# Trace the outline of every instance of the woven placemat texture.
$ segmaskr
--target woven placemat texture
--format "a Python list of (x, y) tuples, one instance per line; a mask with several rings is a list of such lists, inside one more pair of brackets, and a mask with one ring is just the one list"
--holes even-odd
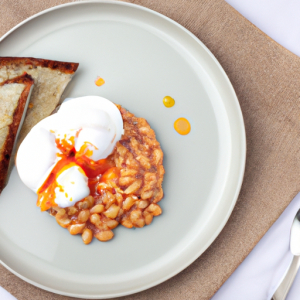
[[(300, 59), (270, 39), (222, 0), (132, 0), (131, 2), (150, 8), (167, 16), (181, 24), (197, 36), (212, 52), (220, 62), (230, 79), (238, 96), (244, 117), (247, 137), (247, 161), (244, 181), (238, 201), (233, 213), (223, 231), (207, 251), (189, 267), (173, 278), (149, 290), (123, 298), (127, 300), (166, 299), (210, 299), (213, 295), (248, 254), (278, 217), (300, 189), (300, 162), (299, 158), (300, 118)], [(21, 21), (35, 13), (52, 6), (71, 1), (51, 0), (0, 0), (0, 36)], [(0, 265), (0, 284), (20, 300), (44, 300), (73, 299), (43, 291), (21, 280)]]

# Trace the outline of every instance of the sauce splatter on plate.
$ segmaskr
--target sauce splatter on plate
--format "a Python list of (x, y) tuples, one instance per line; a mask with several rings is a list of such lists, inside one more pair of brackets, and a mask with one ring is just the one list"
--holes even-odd
[(96, 81), (95, 79), (95, 84), (98, 86), (103, 86), (101, 85), (105, 84), (105, 80), (103, 78), (99, 77), (97, 77)]
[(174, 106), (175, 102), (175, 101), (172, 97), (168, 96), (165, 96), (163, 99), (163, 104), (167, 107), (169, 108), (170, 107)]
[(186, 118), (180, 117), (182, 118), (178, 118), (174, 123), (174, 128), (178, 133), (182, 135), (186, 135), (190, 132), (191, 128), (191, 126), (189, 122)]

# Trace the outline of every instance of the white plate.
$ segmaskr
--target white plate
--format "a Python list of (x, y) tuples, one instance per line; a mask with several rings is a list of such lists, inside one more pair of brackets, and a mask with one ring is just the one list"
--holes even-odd
[[(0, 197), (0, 259), (3, 265), (19, 277), (43, 289), (65, 295), (86, 298), (108, 298), (134, 293), (161, 283), (184, 269), (203, 253), (218, 235), (226, 223), (235, 204), (242, 181), (245, 163), (245, 134), (242, 114), (234, 91), (225, 73), (215, 58), (199, 40), (183, 27), (162, 15), (142, 7), (126, 3), (110, 2), (80, 2), (59, 6), (40, 13), (21, 23), (2, 38), (0, 45), (0, 56), (28, 56), (81, 63), (77, 74), (65, 92), (64, 97), (74, 97), (93, 94), (103, 96), (122, 105), (138, 116), (145, 117), (156, 132), (165, 155), (164, 164), (166, 173), (163, 185), (165, 196), (161, 203), (163, 215), (156, 218), (152, 224), (141, 229), (130, 230), (120, 226), (115, 231), (115, 238), (106, 244), (95, 241), (87, 247), (83, 244), (80, 236), (73, 236), (56, 224), (55, 219), (46, 213), (41, 213), (35, 205), (36, 196), (22, 184), (15, 169), (7, 186)], [(174, 131), (173, 124), (180, 115), (190, 119), (192, 129), (189, 135), (181, 136)], [(163, 107), (162, 100), (168, 94), (176, 100), (174, 108)], [(98, 87), (93, 83), (98, 75), (105, 79), (105, 85)]]

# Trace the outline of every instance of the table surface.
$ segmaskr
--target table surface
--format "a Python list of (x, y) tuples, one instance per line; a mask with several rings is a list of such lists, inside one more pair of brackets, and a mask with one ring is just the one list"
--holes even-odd
[[(300, 85), (300, 60), (294, 55), (274, 42), (244, 19), (222, 0), (203, 1), (163, 0), (157, 2), (150, 0), (134, 0), (130, 2), (145, 6), (164, 14), (183, 25), (203, 41), (220, 62), (230, 79), (235, 89), (243, 111), (247, 134), (248, 145), (247, 164), (244, 181), (239, 200), (228, 223), (220, 235), (209, 249), (187, 269), (163, 284), (141, 293), (124, 298), (127, 299), (182, 299), (182, 295), (187, 299), (209, 299), (242, 261), (279, 216), (300, 189), (299, 175), (300, 165), (297, 145), (293, 142), (298, 138), (300, 109), (298, 104)], [(4, 17), (0, 22), (0, 35), (27, 17), (48, 7), (69, 1), (50, 0), (46, 1), (29, 0), (25, 2), (18, 0), (0, 0), (0, 9)], [(0, 266), (0, 284), (19, 299), (66, 299), (65, 297), (45, 292), (22, 281)], [(243, 0), (250, 6), (250, 1)], [(253, 9), (257, 13), (262, 11)]]

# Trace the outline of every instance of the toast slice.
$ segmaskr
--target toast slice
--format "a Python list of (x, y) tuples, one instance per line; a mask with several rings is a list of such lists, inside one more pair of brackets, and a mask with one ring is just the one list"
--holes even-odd
[(34, 84), (29, 106), (23, 126), (21, 130), (18, 145), (19, 146), (22, 141), (33, 126), (43, 119), (51, 114), (61, 101), (61, 95), (77, 69), (79, 64), (77, 63), (62, 62), (42, 59), (17, 57), (0, 57), (0, 83), (19, 76), (25, 72), (33, 78)]
[(1, 193), (6, 184), (8, 177), (13, 154), (15, 142), (22, 125), (29, 101), (30, 95), (34, 81), (31, 76), (26, 73), (22, 75), (5, 81), (0, 84), (0, 160), (0, 193)]

